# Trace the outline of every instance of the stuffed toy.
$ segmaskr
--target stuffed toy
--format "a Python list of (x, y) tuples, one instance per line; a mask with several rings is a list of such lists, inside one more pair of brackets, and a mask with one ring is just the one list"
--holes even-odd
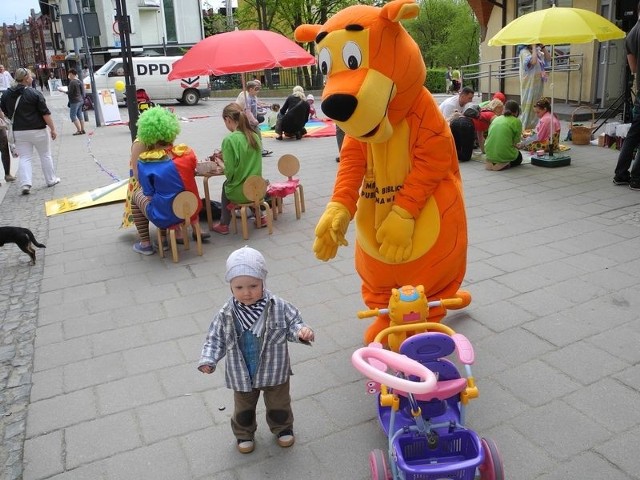
[[(326, 79), (321, 108), (346, 134), (340, 155), (340, 161), (332, 197), (316, 226), (313, 250), (318, 259), (328, 261), (336, 255), (338, 247), (348, 245), (345, 235), (349, 224), (355, 218), (356, 231), (355, 264), (362, 281), (362, 298), (369, 308), (382, 308), (388, 304), (392, 289), (405, 285), (423, 285), (428, 299), (456, 298), (466, 270), (467, 230), (462, 187), (455, 147), (451, 132), (430, 92), (425, 88), (426, 68), (419, 48), (399, 21), (417, 17), (420, 8), (413, 0), (394, 0), (380, 8), (357, 4), (338, 12), (323, 25), (301, 25), (294, 31), (297, 42), (317, 42), (318, 65)], [(365, 343), (370, 343), (377, 334), (389, 325), (388, 315), (379, 315), (365, 333)], [(429, 321), (439, 321), (446, 312), (441, 307), (429, 310)], [(464, 292), (464, 307), (471, 301), (468, 293)]]

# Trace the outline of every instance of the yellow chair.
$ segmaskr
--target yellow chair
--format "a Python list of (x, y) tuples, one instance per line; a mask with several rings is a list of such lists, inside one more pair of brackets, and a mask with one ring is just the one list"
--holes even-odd
[(296, 218), (300, 220), (301, 214), (305, 209), (304, 190), (298, 178), (292, 178), (299, 172), (300, 166), (298, 158), (290, 154), (286, 154), (281, 156), (278, 162), (278, 169), (280, 173), (287, 177), (287, 181), (272, 183), (268, 186), (267, 192), (271, 199), (271, 205), (274, 219), (277, 219), (278, 214), (283, 212), (283, 198), (293, 193), (294, 197), (294, 204), (296, 212)]
[(272, 222), (272, 210), (268, 202), (264, 200), (267, 188), (267, 183), (261, 176), (250, 176), (245, 181), (243, 185), (243, 194), (250, 201), (246, 203), (235, 204), (231, 203), (228, 207), (232, 213), (233, 223), (233, 231), (237, 234), (237, 218), (235, 214), (235, 210), (239, 209), (241, 220), (243, 237), (246, 241), (249, 237), (248, 228), (248, 211), (253, 210), (255, 215), (256, 223), (256, 228), (261, 228), (261, 208), (264, 209), (269, 234), (272, 234), (273, 229)]
[[(185, 251), (190, 249), (190, 234), (188, 228), (191, 225), (196, 238), (197, 250), (198, 255), (203, 256), (201, 231), (199, 222), (191, 223), (191, 218), (197, 210), (200, 202), (196, 195), (189, 191), (183, 191), (177, 195), (173, 201), (172, 206), (174, 214), (183, 221), (179, 224), (167, 229), (170, 247), (172, 252), (173, 262), (178, 262), (178, 253), (176, 237), (176, 229), (181, 228)], [(160, 257), (164, 258), (164, 250), (162, 247), (162, 230), (158, 228), (157, 233)]]

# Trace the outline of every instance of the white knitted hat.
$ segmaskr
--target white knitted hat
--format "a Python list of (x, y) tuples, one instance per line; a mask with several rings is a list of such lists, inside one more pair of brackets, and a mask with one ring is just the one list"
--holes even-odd
[(262, 254), (258, 251), (250, 247), (246, 246), (231, 253), (226, 262), (226, 270), (225, 281), (229, 282), (234, 278), (241, 276), (250, 276), (265, 281), (268, 273), (265, 260)]

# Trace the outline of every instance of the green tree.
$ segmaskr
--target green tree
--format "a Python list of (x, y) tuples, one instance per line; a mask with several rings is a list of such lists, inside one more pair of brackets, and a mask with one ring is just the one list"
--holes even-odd
[(203, 24), (205, 38), (209, 36), (226, 31), (226, 17), (216, 12), (212, 8), (207, 10), (203, 10)]
[(427, 67), (444, 67), (448, 65), (457, 67), (461, 65), (479, 62), (480, 27), (471, 9), (466, 0), (422, 0), (419, 17), (404, 24), (406, 28), (420, 47)]

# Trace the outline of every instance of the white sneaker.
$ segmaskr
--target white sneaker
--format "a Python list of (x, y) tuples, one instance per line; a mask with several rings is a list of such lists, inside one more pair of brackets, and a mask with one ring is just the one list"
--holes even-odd
[(255, 444), (253, 440), (244, 440), (238, 439), (237, 442), (237, 448), (239, 452), (245, 454), (253, 452), (254, 448), (255, 448)]
[(30, 190), (31, 186), (29, 185), (24, 185), (21, 191), (22, 195), (26, 195), (30, 194)]
[(287, 448), (293, 445), (295, 441), (295, 438), (293, 434), (293, 431), (289, 430), (286, 430), (277, 435), (277, 442), (279, 446), (283, 448)]
[(47, 183), (47, 187), (51, 187), (57, 184), (61, 181), (59, 177), (55, 177), (52, 183), (48, 184)]

